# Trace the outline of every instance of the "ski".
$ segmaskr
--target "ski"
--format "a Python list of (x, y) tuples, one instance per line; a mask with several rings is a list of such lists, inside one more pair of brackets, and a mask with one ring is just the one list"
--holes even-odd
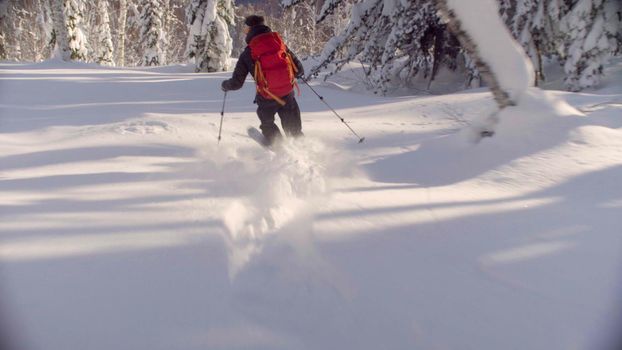
[(247, 129), (247, 133), (250, 138), (254, 140), (258, 143), (263, 147), (267, 149), (270, 149), (270, 147), (267, 142), (267, 141), (261, 132), (257, 128), (253, 127), (248, 127)]

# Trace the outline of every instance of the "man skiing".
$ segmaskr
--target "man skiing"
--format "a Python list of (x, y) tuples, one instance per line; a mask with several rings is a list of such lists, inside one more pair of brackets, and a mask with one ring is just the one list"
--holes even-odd
[(246, 48), (240, 56), (233, 73), (232, 78), (222, 82), (222, 91), (239, 90), (243, 85), (249, 71), (256, 82), (257, 93), (254, 102), (258, 104), (257, 113), (261, 123), (260, 128), (267, 144), (271, 145), (282, 136), (278, 127), (275, 123), (275, 116), (277, 112), (281, 120), (281, 124), (286, 135), (294, 137), (302, 136), (300, 109), (295, 98), (294, 88), (297, 88), (296, 79), (304, 76), (304, 69), (300, 61), (286, 46), (277, 32), (273, 32), (269, 27), (264, 24), (264, 17), (252, 15), (245, 18)]

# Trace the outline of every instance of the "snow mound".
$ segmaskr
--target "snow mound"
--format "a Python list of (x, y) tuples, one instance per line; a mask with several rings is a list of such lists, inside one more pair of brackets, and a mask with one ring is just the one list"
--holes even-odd
[[(312, 230), (312, 217), (319, 202), (328, 195), (326, 147), (318, 141), (307, 138), (296, 140), (286, 139), (275, 152), (263, 152), (254, 159), (255, 167), (246, 170), (250, 172), (238, 178), (242, 181), (249, 181), (256, 190), (248, 198), (236, 200), (224, 211), (223, 220), (226, 231), (225, 239), (229, 256), (229, 274), (232, 279), (255, 255), (260, 253), (266, 241), (277, 235), (295, 245), (308, 244), (309, 240), (302, 236), (309, 235)], [(306, 249), (306, 247), (297, 246), (296, 248)]]
[[(416, 150), (389, 157), (369, 165), (367, 170), (373, 178), (387, 182), (406, 183), (414, 183), (426, 186), (439, 186), (452, 184), (474, 178), (525, 157), (529, 157), (570, 142), (573, 130), (588, 123), (588, 118), (561, 99), (537, 88), (530, 88), (525, 93), (519, 105), (506, 108), (497, 114), (498, 124), (494, 136), (481, 139), (479, 133), (482, 127), (489, 122), (485, 115), (475, 119), (459, 133), (434, 138), (424, 142)], [(392, 170), (400, 168), (400, 173)]]
[[(541, 141), (548, 142), (548, 136), (540, 134), (543, 132), (549, 132), (558, 133), (562, 128), (546, 128), (547, 125), (561, 123), (565, 123), (572, 120), (571, 124), (582, 123), (581, 119), (577, 119), (572, 117), (582, 117), (585, 115), (562, 99), (557, 97), (550, 93), (536, 88), (530, 88), (525, 93), (519, 105), (505, 108), (496, 115), (500, 124), (495, 128), (495, 133), (497, 137), (486, 140), (492, 143), (506, 144), (505, 138), (517, 139), (521, 139), (532, 142), (538, 137)], [(481, 123), (486, 123), (486, 121), (480, 119), (474, 123), (475, 128), (471, 128), (471, 131), (478, 131), (477, 126)], [(474, 135), (466, 135), (469, 139), (473, 140), (470, 136)], [(510, 147), (514, 147), (518, 144), (511, 144)]]

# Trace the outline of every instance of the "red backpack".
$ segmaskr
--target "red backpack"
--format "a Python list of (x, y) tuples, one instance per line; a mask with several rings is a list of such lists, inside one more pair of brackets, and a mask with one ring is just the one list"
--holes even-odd
[(251, 57), (255, 64), (254, 78), (256, 82), (257, 92), (267, 99), (273, 99), (282, 105), (286, 104), (280, 97), (286, 96), (293, 91), (295, 86), (300, 94), (295, 78), (297, 69), (290, 54), (288, 53), (287, 48), (280, 36), (277, 32), (268, 32), (256, 36), (248, 43), (251, 53)]

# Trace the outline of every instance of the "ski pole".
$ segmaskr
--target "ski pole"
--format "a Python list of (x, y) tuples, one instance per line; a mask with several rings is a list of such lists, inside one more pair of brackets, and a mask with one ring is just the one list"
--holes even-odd
[(339, 118), (344, 125), (359, 139), (358, 143), (362, 143), (365, 139), (365, 137), (363, 137), (359, 136), (345, 120), (345, 119), (340, 116), (324, 99), (324, 97), (319, 94), (318, 93), (307, 81), (306, 79), (302, 78), (300, 78), (326, 106), (334, 113), (337, 118)]
[(221, 134), (223, 122), (224, 116), (225, 104), (227, 95), (227, 91), (225, 91), (224, 94), (222, 109), (220, 114), (221, 116), (219, 129), (218, 138), (218, 143), (220, 142), (221, 138)]

